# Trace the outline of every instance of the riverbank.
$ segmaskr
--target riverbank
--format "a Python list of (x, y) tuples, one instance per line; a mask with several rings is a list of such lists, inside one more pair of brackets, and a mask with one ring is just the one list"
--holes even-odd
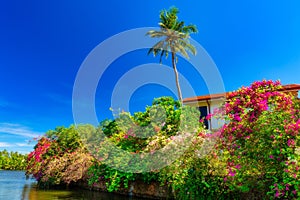
[[(145, 183), (141, 181), (136, 181), (130, 183), (128, 188), (119, 188), (119, 190), (113, 192), (113, 193), (129, 197), (133, 197), (147, 199), (173, 199), (173, 196), (170, 190), (167, 186), (162, 186), (157, 182)], [(76, 183), (72, 185), (78, 188), (83, 188), (88, 190), (92, 190), (102, 192), (108, 192), (105, 181), (101, 181), (98, 183), (94, 184), (91, 186), (85, 181), (79, 181)]]
[(107, 192), (95, 191), (87, 188), (75, 186), (77, 187), (58, 187), (47, 189), (42, 189), (37, 187), (37, 182), (33, 179), (26, 179), (25, 171), (6, 170), (0, 170), (0, 199), (7, 200), (51, 200), (55, 199), (64, 200), (80, 200), (84, 199), (91, 200), (89, 199), (106, 200), (108, 199), (113, 200), (140, 200), (140, 198), (136, 198), (128, 196), (110, 193)]

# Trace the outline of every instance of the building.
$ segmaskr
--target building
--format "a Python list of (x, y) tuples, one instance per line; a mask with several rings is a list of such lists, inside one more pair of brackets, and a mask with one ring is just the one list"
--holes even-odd
[[(201, 118), (206, 116), (210, 114), (212, 114), (212, 112), (226, 101), (226, 96), (227, 98), (228, 93), (219, 93), (221, 94), (216, 94), (200, 96), (192, 97), (184, 99), (183, 102), (185, 105), (189, 105), (194, 107), (198, 107), (201, 114)], [(289, 85), (284, 85), (280, 91), (291, 94), (295, 96), (299, 97), (300, 84), (287, 84)], [(224, 121), (213, 118), (210, 120), (205, 120), (204, 122), (207, 128), (211, 129), (215, 129), (218, 128), (224, 124)]]

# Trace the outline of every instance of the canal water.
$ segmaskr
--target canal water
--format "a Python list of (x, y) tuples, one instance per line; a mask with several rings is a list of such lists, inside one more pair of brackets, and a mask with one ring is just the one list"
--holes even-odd
[(45, 190), (37, 188), (35, 180), (31, 179), (26, 179), (24, 171), (14, 171), (0, 170), (0, 200), (130, 200), (137, 200), (137, 198), (133, 198), (124, 196), (107, 193), (95, 191), (83, 190), (78, 189), (74, 190)]

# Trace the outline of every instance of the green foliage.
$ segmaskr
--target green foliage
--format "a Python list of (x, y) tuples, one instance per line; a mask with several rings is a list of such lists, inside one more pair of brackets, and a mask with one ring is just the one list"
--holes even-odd
[(137, 175), (138, 174), (123, 172), (119, 171), (115, 169), (111, 168), (104, 164), (96, 163), (94, 165), (89, 168), (88, 174), (90, 178), (89, 178), (88, 182), (91, 186), (92, 185), (99, 182), (100, 181), (104, 181), (106, 185), (107, 189), (107, 191), (111, 192), (116, 191), (121, 187), (126, 188), (130, 187), (129, 186), (130, 181), (134, 181), (136, 179)]
[[(137, 112), (132, 116), (126, 112), (121, 112), (116, 119), (112, 121), (106, 120), (100, 123), (100, 126), (98, 127), (99, 131), (103, 132), (109, 139), (109, 141), (124, 150), (131, 152), (138, 152), (143, 151), (148, 149), (149, 143), (155, 139), (160, 136), (166, 138), (176, 135), (179, 130), (181, 111), (181, 107), (179, 102), (170, 97), (162, 97), (153, 100), (152, 106), (147, 106), (145, 112)], [(94, 134), (91, 138), (95, 138)]]
[[(132, 181), (142, 181), (150, 184), (154, 181), (169, 186), (170, 190), (176, 199), (237, 199), (253, 197), (258, 194), (262, 199), (297, 199), (300, 195), (300, 165), (300, 139), (300, 103), (298, 99), (288, 94), (280, 92), (281, 86), (278, 82), (264, 81), (254, 83), (249, 87), (244, 87), (234, 92), (230, 93), (227, 102), (216, 112), (216, 116), (222, 117), (227, 123), (220, 129), (213, 132), (204, 129), (202, 124), (199, 120), (199, 112), (194, 108), (183, 106), (179, 102), (167, 97), (155, 99), (152, 105), (147, 107), (145, 112), (139, 112), (132, 115), (122, 111), (115, 120), (104, 120), (97, 128), (88, 125), (66, 128), (61, 127), (47, 133), (45, 137), (40, 138), (33, 152), (28, 155), (28, 164), (27, 173), (34, 175), (39, 182), (46, 184), (67, 184), (81, 180), (86, 180), (92, 186), (96, 184), (105, 184), (107, 191), (111, 192), (128, 188)], [(140, 167), (142, 173), (134, 173), (129, 170), (121, 170), (136, 162), (135, 157), (123, 157), (124, 151), (129, 155), (146, 156), (159, 150), (163, 153), (159, 156)], [(97, 145), (98, 149), (93, 148), (93, 155), (97, 157), (97, 161), (88, 153), (80, 139), (80, 135), (87, 144)], [(170, 161), (166, 167), (145, 172), (142, 169), (159, 164), (164, 161)], [(174, 154), (177, 156), (175, 160), (171, 160)], [(111, 143), (115, 148), (111, 149)], [(168, 151), (168, 147), (173, 151)], [(174, 153), (179, 150), (179, 154)]]
[(74, 125), (73, 125), (68, 128), (62, 127), (58, 127), (54, 129), (56, 130), (50, 130), (47, 132), (46, 133), (46, 137), (56, 142), (59, 148), (59, 150), (65, 152), (65, 151), (69, 151), (71, 152), (78, 148), (82, 148), (84, 146), (83, 145), (80, 139), (80, 135), (79, 135), (78, 131)]
[(242, 192), (258, 190), (265, 194), (267, 199), (285, 198), (299, 198), (300, 183), (299, 178), (299, 154), (296, 153), (299, 148), (299, 131), (300, 127), (299, 108), (299, 100), (289, 94), (280, 92), (281, 86), (279, 82), (267, 81), (255, 82), (249, 87), (244, 87), (235, 92), (231, 93), (228, 100), (220, 112), (228, 122), (221, 131), (222, 142), (219, 147), (221, 149), (229, 155), (226, 160), (227, 164), (227, 180), (229, 187), (232, 192)]
[(172, 164), (160, 170), (159, 175), (159, 179), (163, 185), (168, 185), (171, 189), (176, 199), (211, 199), (220, 196), (226, 197), (227, 193), (227, 188), (226, 184), (223, 180), (226, 173), (225, 169), (226, 165), (224, 161), (224, 158), (216, 156), (216, 151), (212, 149), (216, 141), (216, 137), (207, 137), (208, 133), (203, 132), (193, 139), (192, 144), (186, 152)]
[[(199, 121), (200, 112), (195, 108), (181, 106), (180, 102), (168, 97), (161, 97), (153, 101), (152, 105), (147, 107), (145, 111), (136, 113), (132, 116), (128, 113), (123, 112), (113, 121), (106, 121), (101, 123), (100, 130), (107, 134), (104, 135), (109, 136), (107, 140), (126, 151), (134, 154), (146, 156), (157, 150), (159, 150), (172, 143), (170, 153), (174, 154), (175, 150), (177, 150), (184, 146), (184, 138), (179, 138), (181, 137), (180, 133), (189, 132), (193, 134), (191, 138), (197, 139), (200, 130), (203, 130), (203, 125)], [(117, 151), (113, 152), (110, 148), (107, 149), (101, 149), (102, 153), (100, 157), (101, 163), (92, 166), (89, 170), (90, 177), (89, 180), (89, 184), (92, 185), (104, 180), (106, 183), (108, 191), (114, 191), (122, 187), (128, 187), (128, 183), (133, 180), (141, 180), (147, 183), (158, 180), (160, 175), (158, 171), (143, 172), (142, 169), (148, 168), (145, 166), (141, 166), (141, 170), (143, 173), (122, 172), (121, 170), (116, 170), (130, 163), (137, 162), (129, 157), (124, 158), (124, 155), (118, 156), (119, 155)], [(161, 160), (155, 160), (149, 159), (151, 167), (155, 163), (163, 162)], [(113, 164), (115, 169), (109, 168), (107, 163)], [(169, 158), (163, 155), (165, 160), (171, 159), (171, 154)], [(115, 156), (115, 160), (111, 161), (111, 156)], [(103, 148), (105, 141), (100, 145)], [(111, 130), (115, 130), (114, 134)], [(185, 153), (183, 149), (181, 153)], [(146, 153), (144, 154), (137, 154), (139, 153)]]
[(27, 155), (24, 155), (17, 152), (9, 152), (6, 150), (2, 150), (4, 151), (0, 151), (0, 169), (7, 170), (25, 170), (27, 165)]
[(34, 176), (41, 186), (48, 186), (60, 184), (69, 184), (85, 178), (87, 170), (92, 164), (93, 158), (87, 151), (84, 147), (80, 137), (79, 132), (88, 134), (95, 129), (95, 128), (90, 125), (81, 125), (77, 127), (71, 126), (68, 128), (63, 127), (59, 127), (54, 130), (48, 131), (44, 136), (39, 139), (37, 144), (34, 148), (34, 151), (28, 155), (28, 162), (26, 174)]
[(184, 57), (189, 58), (188, 53), (186, 52), (191, 52), (194, 56), (196, 53), (196, 49), (189, 41), (189, 33), (197, 33), (197, 29), (196, 26), (191, 24), (186, 26), (184, 21), (179, 21), (177, 15), (179, 12), (178, 8), (172, 6), (169, 10), (165, 10), (161, 11), (159, 16), (160, 18), (159, 26), (161, 27), (159, 31), (152, 30), (147, 33), (150, 37), (157, 38), (162, 38), (164, 39), (156, 43), (153, 47), (149, 49), (148, 54), (153, 53), (154, 56), (159, 55), (160, 57), (160, 62), (162, 61), (162, 57), (164, 56), (168, 57), (169, 52), (175, 55), (176, 53), (180, 52)]
[[(235, 92), (231, 93), (223, 108), (219, 109), (216, 114), (223, 117), (227, 122), (220, 130), (213, 134), (218, 137), (211, 137), (207, 133), (193, 141), (193, 145), (176, 161), (159, 172), (161, 183), (169, 185), (176, 199), (211, 199), (215, 198), (226, 199), (254, 198), (255, 194), (259, 195), (263, 199), (298, 199), (300, 186), (299, 175), (300, 168), (299, 163), (299, 128), (300, 130), (299, 100), (288, 94), (279, 92), (281, 87), (278, 82), (266, 81), (252, 83), (251, 87), (244, 87)], [(213, 150), (204, 156), (199, 155), (199, 151), (208, 138), (212, 141), (212, 139), (216, 139), (216, 145)]]

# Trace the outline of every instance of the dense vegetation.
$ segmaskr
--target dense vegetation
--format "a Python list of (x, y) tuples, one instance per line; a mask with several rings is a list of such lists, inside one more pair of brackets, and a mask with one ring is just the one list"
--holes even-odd
[(27, 155), (21, 154), (17, 152), (9, 152), (6, 150), (2, 150), (4, 151), (0, 151), (0, 169), (7, 170), (25, 170), (27, 165)]
[[(244, 196), (250, 197), (259, 195), (262, 199), (296, 199), (300, 197), (299, 135), (300, 123), (299, 100), (292, 95), (280, 92), (281, 85), (277, 82), (267, 81), (261, 81), (240, 89), (230, 94), (225, 104), (218, 109), (212, 117), (217, 117), (226, 120), (226, 124), (221, 128), (212, 132), (203, 128), (202, 120), (199, 120), (199, 113), (193, 108), (182, 106), (179, 102), (167, 97), (155, 99), (152, 106), (147, 107), (145, 112), (138, 112), (133, 115), (123, 112), (114, 120), (104, 120), (97, 128), (89, 125), (72, 126), (68, 128), (61, 127), (49, 132), (39, 140), (33, 152), (29, 154), (27, 173), (33, 175), (42, 185), (67, 184), (81, 180), (88, 182), (92, 186), (96, 184), (104, 183), (107, 191), (111, 192), (125, 188), (133, 181), (141, 181), (148, 183), (155, 181), (169, 187), (171, 192), (176, 199), (240, 199)], [(153, 155), (151, 162), (136, 162), (138, 158), (147, 158), (148, 155)], [(159, 168), (154, 168), (164, 162), (169, 164)], [(164, 110), (165, 116), (160, 116), (160, 109)], [(169, 146), (175, 151), (167, 151)], [(175, 154), (178, 149), (181, 153)], [(113, 143), (116, 148), (111, 148)]]

